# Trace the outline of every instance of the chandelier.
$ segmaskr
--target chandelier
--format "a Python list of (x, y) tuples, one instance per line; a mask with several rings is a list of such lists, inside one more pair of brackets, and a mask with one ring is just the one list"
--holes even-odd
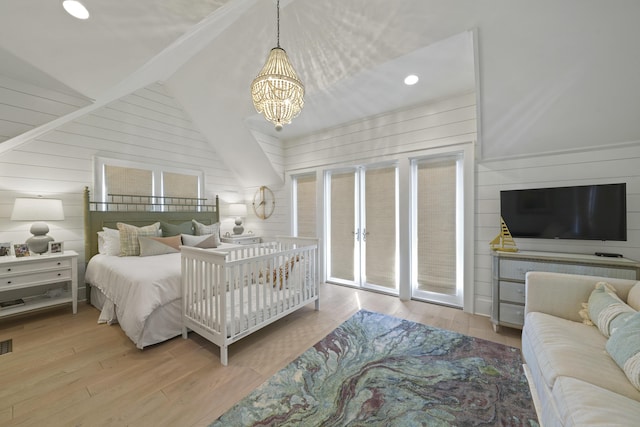
[(251, 91), (253, 103), (258, 113), (263, 113), (266, 119), (274, 124), (277, 131), (281, 130), (284, 124), (289, 124), (300, 112), (304, 104), (304, 88), (288, 58), (287, 53), (280, 47), (279, 38), (280, 34), (279, 27), (280, 17), (278, 0), (277, 5), (277, 46), (272, 49), (265, 64), (251, 85)]

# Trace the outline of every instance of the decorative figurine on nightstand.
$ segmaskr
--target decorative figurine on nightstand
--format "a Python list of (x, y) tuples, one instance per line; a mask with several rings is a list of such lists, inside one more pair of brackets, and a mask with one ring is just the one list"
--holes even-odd
[(500, 220), (501, 224), (501, 230), (499, 234), (490, 242), (490, 248), (495, 251), (513, 252), (517, 252), (518, 250), (509, 230), (505, 222), (501, 216)]

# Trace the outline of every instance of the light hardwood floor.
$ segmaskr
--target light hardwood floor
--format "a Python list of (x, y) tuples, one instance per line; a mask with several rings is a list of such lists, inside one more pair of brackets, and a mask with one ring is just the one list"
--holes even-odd
[(220, 366), (218, 347), (191, 333), (187, 340), (178, 337), (140, 352), (117, 326), (97, 325), (98, 311), (85, 303), (79, 303), (78, 315), (71, 315), (69, 306), (20, 317), (0, 320), (0, 341), (12, 338), (13, 352), (0, 356), (0, 426), (206, 426), (243, 397), (331, 331), (361, 308), (391, 315), (520, 348), (520, 331), (502, 327), (499, 334), (493, 333), (489, 318), (464, 313), (460, 310), (414, 301), (403, 302), (393, 297), (323, 283), (321, 287), (321, 304), (318, 312), (310, 305), (231, 346), (229, 353), (229, 367)]

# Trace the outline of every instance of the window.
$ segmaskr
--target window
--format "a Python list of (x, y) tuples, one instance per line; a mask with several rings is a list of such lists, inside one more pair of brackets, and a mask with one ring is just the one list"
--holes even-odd
[(113, 194), (156, 197), (155, 203), (161, 205), (166, 198), (203, 198), (203, 172), (192, 170), (186, 170), (115, 159), (97, 158), (95, 168), (94, 201), (107, 201), (107, 196)]
[(459, 274), (462, 255), (462, 247), (459, 243), (461, 210), (459, 207), (460, 199), (462, 162), (459, 156), (449, 156), (424, 159), (414, 162), (414, 251), (414, 262), (413, 297), (431, 301), (461, 306), (463, 295), (463, 283)]

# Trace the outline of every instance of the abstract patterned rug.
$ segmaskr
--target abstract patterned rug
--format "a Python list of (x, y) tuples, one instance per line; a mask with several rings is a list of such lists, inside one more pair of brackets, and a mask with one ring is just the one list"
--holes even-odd
[(405, 320), (361, 310), (254, 391), (214, 422), (212, 426), (492, 426), (538, 426), (534, 406), (523, 370), (521, 357), (518, 349)]

